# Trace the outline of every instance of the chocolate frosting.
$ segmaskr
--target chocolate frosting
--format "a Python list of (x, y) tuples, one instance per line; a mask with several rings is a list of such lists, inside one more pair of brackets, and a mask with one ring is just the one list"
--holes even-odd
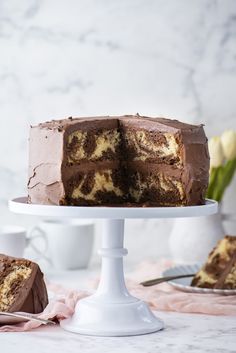
[[(184, 187), (186, 197), (185, 204), (188, 205), (204, 204), (204, 195), (208, 184), (209, 168), (209, 156), (208, 152), (207, 139), (202, 125), (190, 125), (176, 120), (161, 118), (154, 118), (141, 116), (137, 114), (114, 117), (107, 116), (101, 117), (91, 117), (74, 118), (70, 117), (66, 119), (54, 120), (31, 127), (30, 136), (29, 163), (29, 179), (28, 184), (29, 202), (43, 204), (62, 204), (66, 194), (66, 185), (70, 177), (71, 172), (65, 162), (66, 156), (66, 152), (65, 141), (70, 133), (76, 130), (87, 131), (95, 131), (99, 129), (126, 128), (135, 130), (139, 129), (143, 129), (154, 132), (173, 133), (179, 142), (180, 152), (183, 162), (183, 167), (179, 172), (173, 171), (176, 175), (177, 179), (181, 180)], [(81, 169), (91, 168), (94, 164), (90, 162), (82, 165), (79, 164), (74, 168)], [(109, 162), (105, 161), (100, 163), (100, 168)], [(159, 163), (159, 172), (162, 166)], [(149, 168), (148, 162), (145, 168)], [(97, 163), (95, 168), (99, 168)]]

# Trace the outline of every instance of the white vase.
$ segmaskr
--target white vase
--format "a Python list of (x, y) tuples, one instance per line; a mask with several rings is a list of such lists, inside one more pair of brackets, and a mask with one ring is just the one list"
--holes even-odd
[(218, 240), (224, 237), (225, 233), (222, 222), (222, 217), (220, 213), (214, 214), (214, 215), (202, 217), (178, 218), (174, 221), (174, 225), (171, 232), (169, 240), (169, 246), (171, 254), (172, 259), (177, 263), (187, 263), (191, 264), (199, 262), (203, 264), (206, 260), (209, 253), (213, 248), (216, 244)]

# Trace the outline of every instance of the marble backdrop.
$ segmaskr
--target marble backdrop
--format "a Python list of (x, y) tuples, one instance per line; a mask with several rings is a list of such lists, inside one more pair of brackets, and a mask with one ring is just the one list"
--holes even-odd
[[(236, 127), (236, 2), (232, 0), (119, 0), (50, 0), (0, 0), (0, 201), (0, 223), (15, 223), (30, 224), (37, 219), (11, 215), (7, 210), (6, 202), (8, 198), (24, 194), (27, 177), (27, 142), (29, 126), (45, 120), (67, 116), (135, 113), (175, 117), (187, 122), (205, 123), (208, 136), (218, 134), (225, 128)], [(156, 256), (167, 252), (168, 233), (172, 225), (172, 221), (140, 221), (128, 221), (127, 242), (130, 246), (130, 252), (135, 260), (142, 259), (144, 247), (146, 256)], [(226, 210), (235, 210), (235, 184), (227, 193), (224, 206)]]

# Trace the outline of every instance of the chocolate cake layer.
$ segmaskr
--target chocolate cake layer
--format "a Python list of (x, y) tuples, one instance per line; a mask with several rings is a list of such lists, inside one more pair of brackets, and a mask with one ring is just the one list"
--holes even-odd
[(126, 202), (135, 203), (150, 202), (156, 205), (195, 205), (204, 203), (204, 196), (208, 181), (209, 158), (207, 146), (207, 140), (202, 126), (196, 126), (182, 123), (175, 120), (126, 115), (128, 116), (118, 117), (71, 118), (44, 123), (31, 128), (30, 139), (30, 160), (28, 188), (29, 192), (29, 202), (35, 203), (52, 204), (90, 205), (115, 203), (122, 204)]
[(103, 169), (86, 171), (77, 171), (69, 180), (67, 184), (66, 195), (67, 195), (65, 204), (78, 205), (82, 205), (86, 203), (87, 205), (106, 204), (112, 203), (119, 204), (123, 203), (126, 199), (126, 194), (127, 188), (124, 183), (123, 170), (112, 168), (107, 169)]
[(140, 203), (148, 201), (157, 206), (178, 206), (184, 205), (184, 193), (181, 182), (176, 178), (169, 175), (165, 175), (162, 173), (154, 173), (149, 171), (145, 172), (135, 171), (130, 171), (129, 178), (130, 176), (130, 186), (129, 188), (130, 202)]
[(38, 265), (31, 261), (24, 259), (20, 259), (0, 254), (0, 311), (15, 312), (21, 311), (31, 313), (38, 313), (42, 312), (48, 303), (48, 299), (46, 287), (43, 279), (43, 275)]
[[(178, 140), (178, 136), (167, 132), (162, 132), (151, 129), (152, 121), (148, 122), (150, 123), (149, 129), (145, 126), (134, 126), (129, 126), (129, 124), (125, 121), (121, 123), (121, 127), (123, 143), (124, 148), (127, 153), (127, 159), (130, 160), (148, 162), (153, 161), (165, 163), (170, 164), (181, 165), (182, 161), (180, 151), (180, 145)], [(147, 125), (146, 121), (144, 125)]]
[(120, 142), (120, 133), (117, 128), (113, 130), (105, 130), (93, 132), (94, 131), (83, 132), (85, 131), (75, 131), (69, 134), (66, 146), (67, 154), (67, 162), (71, 165), (79, 163), (82, 161), (97, 161), (105, 159), (114, 160), (119, 152)]

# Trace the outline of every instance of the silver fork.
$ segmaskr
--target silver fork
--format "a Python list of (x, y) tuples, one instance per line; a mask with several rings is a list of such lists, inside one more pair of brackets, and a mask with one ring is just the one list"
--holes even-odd
[(180, 275), (177, 275), (162, 277), (145, 281), (140, 283), (141, 285), (146, 286), (146, 287), (151, 286), (165, 282), (167, 282), (176, 279), (191, 277), (193, 277), (196, 275), (194, 274), (184, 274)]
[(20, 318), (30, 321), (35, 321), (39, 322), (44, 325), (51, 324), (55, 325), (55, 322), (51, 320), (43, 319), (36, 316), (36, 314), (22, 313), (15, 312), (11, 313), (7, 312), (1, 312), (0, 310), (0, 315), (6, 316), (10, 317), (9, 316), (13, 317)]

